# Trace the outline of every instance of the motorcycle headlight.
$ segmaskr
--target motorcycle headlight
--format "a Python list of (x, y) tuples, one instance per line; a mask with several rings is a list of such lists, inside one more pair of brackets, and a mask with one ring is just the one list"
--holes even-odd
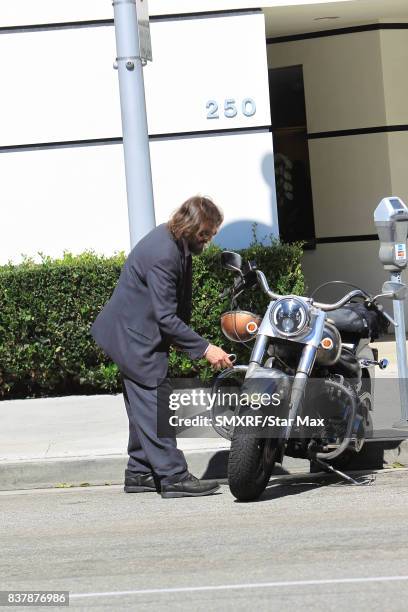
[(279, 334), (287, 337), (301, 334), (307, 326), (309, 321), (309, 312), (307, 307), (301, 300), (294, 298), (283, 298), (276, 302), (271, 311), (270, 318), (272, 326), (279, 332)]

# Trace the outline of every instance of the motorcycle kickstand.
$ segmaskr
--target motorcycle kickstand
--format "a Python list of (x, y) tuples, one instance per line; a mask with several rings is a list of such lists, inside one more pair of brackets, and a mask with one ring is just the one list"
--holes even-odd
[(374, 480), (374, 477), (366, 476), (361, 476), (362, 480), (358, 481), (337, 469), (331, 465), (316, 457), (313, 457), (313, 461), (323, 467), (325, 471), (334, 473), (342, 478), (348, 482), (352, 485), (357, 486), (365, 486), (373, 484)]

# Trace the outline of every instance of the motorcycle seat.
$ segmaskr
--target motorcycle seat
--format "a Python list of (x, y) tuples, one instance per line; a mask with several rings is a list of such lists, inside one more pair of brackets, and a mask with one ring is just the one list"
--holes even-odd
[(340, 333), (352, 334), (361, 337), (369, 337), (370, 327), (368, 319), (365, 315), (365, 313), (361, 311), (361, 306), (367, 312), (362, 304), (348, 304), (348, 305), (328, 313), (328, 317), (334, 324)]
[(343, 307), (328, 313), (328, 317), (335, 325), (339, 331), (343, 342), (350, 342), (355, 343), (360, 338), (368, 338), (372, 341), (375, 340), (388, 331), (389, 322), (379, 311), (372, 308), (367, 308), (364, 303), (351, 302)]

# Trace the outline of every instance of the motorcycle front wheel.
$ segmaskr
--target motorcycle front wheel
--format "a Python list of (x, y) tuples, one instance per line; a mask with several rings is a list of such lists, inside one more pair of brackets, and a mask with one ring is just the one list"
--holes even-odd
[(248, 434), (245, 427), (235, 427), (232, 437), (228, 465), (228, 481), (230, 490), (233, 496), (239, 501), (246, 502), (256, 500), (264, 491), (268, 483), (274, 467), (277, 458), (279, 447), (279, 439), (273, 438), (266, 438), (256, 437)]

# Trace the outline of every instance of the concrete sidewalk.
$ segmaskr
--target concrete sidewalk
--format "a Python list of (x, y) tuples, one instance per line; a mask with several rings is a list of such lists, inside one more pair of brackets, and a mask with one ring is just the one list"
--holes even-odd
[[(0, 401), (0, 490), (49, 487), (88, 484), (123, 483), (123, 474), (127, 461), (128, 422), (122, 394), (112, 395), (74, 396), (39, 399)], [(198, 476), (225, 478), (229, 443), (221, 437), (206, 438), (180, 438), (177, 445), (185, 452), (191, 471)], [(378, 376), (396, 377), (395, 347), (392, 341), (376, 343), (380, 356), (390, 359), (390, 367), (381, 373), (377, 368)], [(297, 460), (286, 457), (283, 467), (286, 472), (308, 472), (309, 461)]]
[[(392, 378), (398, 376), (397, 361), (395, 340), (393, 336), (389, 335), (387, 339), (371, 343), (371, 346), (378, 349), (378, 359), (388, 359), (390, 365), (384, 370), (379, 370), (379, 368), (376, 368), (376, 377), (383, 378)], [(408, 349), (408, 341), (407, 343), (407, 351)]]
[[(122, 482), (127, 459), (128, 422), (122, 394), (111, 395), (75, 396), (4, 401), (0, 403), (0, 490), (55, 486), (86, 483), (97, 484)], [(207, 473), (225, 472), (225, 465), (229, 442), (219, 437), (205, 439), (184, 438), (177, 444), (186, 454), (191, 470), (201, 476)]]

